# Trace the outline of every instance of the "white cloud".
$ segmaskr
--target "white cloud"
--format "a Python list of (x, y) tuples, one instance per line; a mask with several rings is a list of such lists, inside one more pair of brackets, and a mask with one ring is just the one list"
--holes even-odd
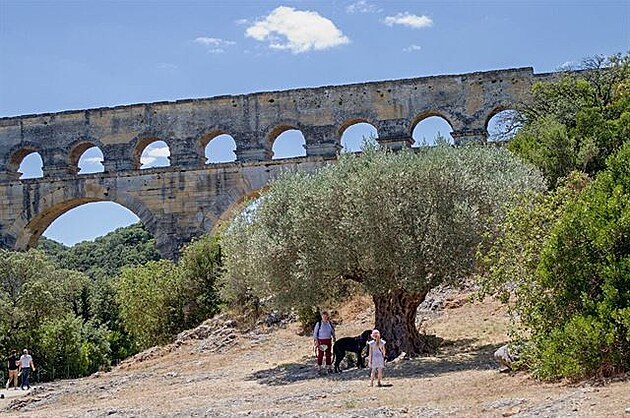
[(346, 7), (346, 12), (351, 13), (377, 13), (383, 10), (375, 5), (370, 3), (366, 0), (359, 0), (353, 3), (352, 3)]
[(157, 69), (166, 72), (174, 72), (178, 69), (177, 65), (169, 63), (158, 63), (157, 65)]
[(397, 25), (401, 25), (410, 27), (415, 28), (421, 28), (428, 27), (432, 26), (433, 22), (429, 17), (424, 15), (420, 16), (406, 12), (402, 13), (399, 13), (394, 16), (387, 16), (383, 21), (386, 25), (390, 26)]
[(148, 165), (154, 163), (156, 160), (156, 158), (149, 157), (143, 156), (142, 156), (140, 160), (141, 164), (144, 165)]
[(103, 162), (103, 158), (101, 157), (87, 157), (89, 158), (85, 158), (81, 159), (81, 162), (88, 164), (95, 165), (100, 164)]
[(149, 145), (144, 151), (141, 156), (140, 161), (142, 165), (150, 165), (154, 163), (158, 158), (165, 158), (170, 157), (170, 151), (168, 146), (157, 146)]
[(156, 158), (163, 157), (169, 157), (170, 155), (170, 151), (168, 147), (169, 146), (160, 146), (162, 147), (147, 148), (146, 153), (148, 157)]
[(351, 41), (335, 25), (332, 21), (312, 11), (301, 11), (291, 7), (281, 6), (274, 10), (262, 20), (257, 21), (246, 29), (246, 36), (262, 42), (267, 41), (272, 49), (289, 50), (294, 54), (307, 52), (313, 50), (322, 50), (349, 43)]
[(403, 48), (404, 53), (405, 52), (410, 52), (419, 51), (423, 48), (420, 45), (412, 44), (405, 48)]
[(235, 42), (212, 37), (198, 37), (193, 41), (206, 47), (210, 53), (221, 53), (225, 52), (225, 48), (229, 46), (235, 45)]

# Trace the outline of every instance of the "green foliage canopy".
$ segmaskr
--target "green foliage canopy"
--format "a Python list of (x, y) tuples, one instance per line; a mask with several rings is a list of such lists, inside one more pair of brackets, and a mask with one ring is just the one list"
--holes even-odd
[(123, 268), (122, 273), (114, 280), (115, 298), (120, 310), (120, 317), (125, 327), (131, 334), (137, 350), (141, 350), (155, 345), (169, 342), (178, 332), (195, 326), (218, 312), (220, 306), (216, 286), (216, 282), (222, 270), (221, 249), (217, 237), (208, 235), (195, 240), (184, 248), (180, 261), (176, 264), (167, 260), (151, 261), (141, 266), (131, 266)]
[(501, 237), (486, 257), (489, 275), (484, 282), (485, 289), (491, 291), (502, 290), (506, 300), (511, 297), (511, 308), (521, 327), (514, 329), (516, 338), (530, 340), (524, 362), (541, 378), (550, 379), (564, 377), (577, 379), (593, 375), (605, 376), (630, 370), (630, 141), (617, 153), (608, 159), (607, 167), (591, 184), (584, 175), (574, 174), (560, 183), (560, 187), (552, 193), (539, 196), (533, 206), (521, 206), (512, 210), (502, 228)]
[(539, 167), (554, 188), (559, 179), (566, 176), (573, 170), (579, 170), (592, 175), (604, 169), (606, 158), (620, 148), (622, 144), (630, 135), (630, 55), (616, 55), (608, 58), (596, 57), (585, 61), (580, 72), (565, 73), (558, 81), (536, 83), (533, 87), (533, 101), (519, 109), (526, 122), (508, 145), (509, 149)]
[(500, 218), (503, 205), (525, 190), (545, 188), (540, 174), (505, 151), (494, 147), (469, 147), (455, 148), (444, 145), (414, 153), (410, 151), (395, 153), (368, 148), (362, 155), (341, 155), (337, 162), (314, 173), (292, 173), (273, 183), (257, 204), (244, 210), (226, 230), (223, 240), (225, 255), (227, 291), (235, 300), (247, 293), (283, 306), (303, 307), (325, 303), (337, 297), (347, 281), (351, 281), (373, 296), (376, 307), (376, 326), (383, 331), (394, 355), (401, 351), (416, 355), (425, 349), (415, 326), (415, 310), (430, 288), (445, 282), (461, 279), (473, 271), (475, 250), (484, 233), (491, 232)]
[[(88, 332), (89, 325), (84, 324), (82, 314), (90, 309), (85, 306), (88, 302), (84, 296), (91, 291), (92, 281), (85, 275), (75, 271), (60, 268), (52, 262), (40, 251), (34, 250), (24, 253), (0, 250), (0, 351), (6, 355), (13, 349), (19, 351), (23, 348), (29, 348), (40, 368), (45, 372), (43, 379), (52, 378), (52, 370), (57, 369), (59, 375), (68, 376), (71, 370), (73, 376), (81, 375), (109, 365), (107, 337), (107, 331)], [(81, 359), (82, 347), (93, 344), (104, 355), (92, 356), (87, 362)], [(66, 359), (73, 370), (60, 366), (60, 359)]]

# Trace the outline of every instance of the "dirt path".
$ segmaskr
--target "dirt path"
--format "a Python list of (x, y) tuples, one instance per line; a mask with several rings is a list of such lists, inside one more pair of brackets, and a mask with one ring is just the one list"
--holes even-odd
[[(369, 387), (367, 371), (353, 368), (336, 375), (320, 376), (314, 371), (310, 337), (297, 336), (295, 324), (266, 334), (243, 335), (226, 329), (199, 340), (191, 340), (162, 355), (125, 364), (109, 372), (82, 379), (56, 382), (40, 386), (21, 398), (0, 400), (0, 410), (7, 416), (56, 417), (180, 417), (199, 416), (306, 417), (442, 416), (535, 417), (630, 417), (630, 380), (620, 381), (602, 387), (539, 383), (522, 374), (513, 375), (498, 373), (491, 354), (505, 339), (505, 316), (501, 308), (493, 303), (475, 304), (454, 300), (450, 308), (432, 316), (423, 324), (425, 330), (445, 338), (445, 344), (439, 355), (391, 363), (386, 365), (386, 388)], [(359, 303), (346, 310), (345, 316), (352, 315), (353, 319), (337, 327), (338, 335), (357, 335), (362, 329), (369, 328), (370, 313)]]

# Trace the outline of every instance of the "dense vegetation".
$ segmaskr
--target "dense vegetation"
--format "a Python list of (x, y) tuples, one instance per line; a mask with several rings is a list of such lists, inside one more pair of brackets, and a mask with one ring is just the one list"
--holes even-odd
[(167, 260), (153, 261), (141, 266), (126, 267), (115, 281), (116, 297), (121, 317), (126, 328), (133, 337), (134, 349), (139, 350), (158, 344), (169, 342), (178, 332), (191, 328), (218, 312), (219, 303), (216, 285), (222, 270), (221, 249), (217, 238), (206, 235), (194, 241), (185, 247), (180, 261), (176, 264)]
[(368, 147), (361, 155), (342, 154), (336, 163), (312, 173), (290, 173), (274, 183), (254, 207), (247, 207), (225, 232), (223, 238), (226, 272), (226, 292), (241, 303), (252, 297), (257, 301), (266, 300), (268, 305), (299, 308), (330, 303), (352, 286), (358, 287), (372, 296), (376, 310), (375, 324), (388, 342), (388, 352), (393, 357), (402, 352), (419, 354), (429, 350), (415, 325), (416, 310), (430, 289), (442, 283), (460, 280), (471, 273), (476, 248), (483, 235), (492, 232), (501, 215), (503, 204), (527, 190), (543, 190), (544, 184), (538, 171), (520, 161), (503, 149), (483, 146), (455, 147), (442, 145), (416, 153), (411, 151), (392, 152)]
[(512, 151), (540, 168), (553, 188), (559, 180), (575, 169), (593, 176), (605, 167), (606, 158), (620, 148), (623, 142), (630, 138), (630, 114), (628, 110), (630, 98), (630, 55), (618, 55), (609, 58), (597, 57), (585, 61), (582, 66), (576, 69), (583, 71), (563, 74), (557, 81), (549, 83), (536, 83), (533, 87), (533, 101), (521, 107), (518, 114), (524, 124), (507, 147)]
[(208, 236), (196, 241), (185, 247), (179, 264), (159, 259), (153, 239), (140, 224), (125, 228), (121, 228), (93, 242), (84, 242), (69, 248), (50, 240), (42, 239), (38, 250), (21, 253), (0, 250), (0, 352), (7, 353), (12, 349), (29, 348), (32, 352), (42, 380), (82, 376), (103, 369), (149, 346), (169, 341), (180, 331), (195, 326), (219, 309), (214, 283), (221, 270), (221, 253), (216, 239)]
[(160, 259), (151, 236), (140, 224), (120, 229), (101, 238), (69, 248), (42, 238), (39, 249), (24, 254), (0, 250), (0, 352), (29, 347), (44, 379), (87, 375), (152, 345), (170, 342), (179, 331), (192, 328), (221, 309), (219, 294), (234, 305), (255, 312), (272, 307), (295, 308), (304, 318), (359, 291), (371, 294), (376, 308), (375, 324), (389, 342), (389, 355), (422, 353), (429, 350), (414, 324), (416, 311), (429, 289), (443, 283), (453, 283), (478, 271), (482, 295), (495, 294), (508, 304), (514, 320), (511, 335), (523, 350), (520, 363), (541, 378), (607, 376), (630, 371), (630, 55), (589, 59), (581, 72), (564, 74), (554, 81), (533, 85), (533, 101), (521, 107), (506, 127), (521, 126), (507, 147), (451, 147), (443, 144), (431, 149), (393, 153), (368, 146), (362, 155), (341, 155), (337, 163), (313, 173), (290, 173), (272, 184), (259, 200), (241, 210), (220, 238), (206, 235), (186, 246), (178, 263)]
[(135, 265), (142, 265), (150, 261), (155, 261), (161, 258), (155, 247), (155, 240), (142, 224), (138, 223), (128, 227), (120, 228), (94, 240), (81, 242), (71, 247), (67, 247), (57, 242), (41, 237), (38, 247), (51, 257), (57, 264), (69, 269), (83, 272), (93, 279), (110, 278), (117, 276), (124, 266)]
[(599, 71), (567, 76), (552, 84), (533, 86), (539, 100), (529, 107), (525, 124), (510, 148), (541, 167), (554, 189), (531, 197), (512, 209), (501, 227), (500, 237), (482, 257), (487, 270), (481, 281), (485, 293), (499, 293), (510, 307), (515, 319), (513, 335), (524, 347), (521, 365), (530, 368), (541, 378), (608, 376), (630, 370), (630, 61), (628, 56), (616, 56), (609, 60), (597, 59), (588, 63), (598, 63)]

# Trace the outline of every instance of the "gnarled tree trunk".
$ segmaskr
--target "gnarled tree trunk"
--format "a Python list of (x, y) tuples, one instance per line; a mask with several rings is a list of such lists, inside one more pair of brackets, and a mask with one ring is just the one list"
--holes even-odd
[(423, 302), (426, 296), (426, 292), (412, 293), (400, 290), (390, 290), (387, 294), (379, 295), (372, 295), (375, 306), (375, 321), (376, 327), (380, 332), (382, 337), (386, 342), (387, 355), (388, 359), (392, 359), (404, 352), (412, 356), (424, 354), (431, 352), (430, 347), (425, 343), (416, 326), (416, 314), (419, 304)]

